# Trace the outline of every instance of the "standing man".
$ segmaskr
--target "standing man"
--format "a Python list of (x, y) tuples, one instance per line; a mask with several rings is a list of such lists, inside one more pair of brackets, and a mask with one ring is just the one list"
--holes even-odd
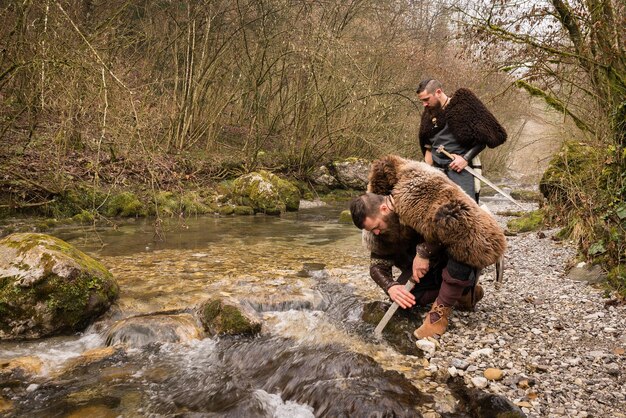
[[(464, 169), (469, 163), (471, 167), (480, 168), (480, 162), (471, 163), (486, 146), (493, 148), (505, 142), (507, 138), (507, 133), (493, 115), (473, 92), (464, 88), (459, 89), (450, 97), (446, 95), (442, 89), (442, 84), (434, 79), (427, 79), (420, 82), (416, 92), (425, 109), (422, 115), (419, 133), (420, 147), (427, 163), (443, 170), (450, 179), (464, 190), (467, 194), (478, 202), (479, 183), (476, 187), (474, 177)], [(453, 160), (444, 155), (437, 152), (439, 146), (444, 146), (446, 150), (454, 156)]]

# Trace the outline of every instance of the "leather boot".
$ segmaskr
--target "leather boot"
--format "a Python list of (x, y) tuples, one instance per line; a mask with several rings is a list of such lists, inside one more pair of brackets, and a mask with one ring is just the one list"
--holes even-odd
[(483, 298), (484, 294), (484, 290), (480, 284), (476, 284), (473, 288), (469, 289), (469, 291), (459, 299), (457, 303), (456, 308), (461, 311), (473, 311), (477, 303)]
[(441, 335), (446, 331), (448, 324), (448, 318), (452, 311), (452, 307), (447, 307), (436, 300), (433, 304), (431, 309), (427, 314), (421, 326), (414, 331), (414, 336), (419, 339)]

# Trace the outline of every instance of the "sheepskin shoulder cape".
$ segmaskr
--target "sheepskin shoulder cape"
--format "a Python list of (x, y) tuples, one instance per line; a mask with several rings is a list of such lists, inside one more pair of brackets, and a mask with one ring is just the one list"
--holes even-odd
[(485, 211), (458, 186), (450, 180), (441, 172), (425, 163), (409, 160), (394, 155), (390, 155), (373, 162), (369, 176), (368, 191), (379, 194), (390, 194), (394, 197), (395, 209), (401, 223), (411, 227), (428, 242), (441, 243), (446, 249), (449, 256), (455, 260), (480, 269), (495, 263), (506, 251), (506, 240), (502, 229), (491, 215)]
[(459, 144), (468, 149), (478, 144), (483, 144), (491, 148), (497, 147), (507, 140), (507, 132), (483, 103), (470, 89), (461, 88), (454, 92), (445, 109), (432, 112), (426, 108), (422, 114), (419, 135), (420, 145), (423, 153), (426, 145), (430, 143), (430, 139), (447, 124)]

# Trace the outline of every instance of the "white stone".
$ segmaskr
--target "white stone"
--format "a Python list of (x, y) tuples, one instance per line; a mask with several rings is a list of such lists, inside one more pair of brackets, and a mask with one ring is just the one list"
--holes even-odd
[(488, 380), (486, 378), (479, 376), (472, 378), (471, 381), (474, 386), (480, 389), (482, 389), (486, 388), (489, 384)]
[(436, 347), (434, 343), (428, 340), (424, 339), (421, 339), (416, 341), (416, 346), (425, 353), (425, 355), (431, 356), (434, 355), (436, 351)]

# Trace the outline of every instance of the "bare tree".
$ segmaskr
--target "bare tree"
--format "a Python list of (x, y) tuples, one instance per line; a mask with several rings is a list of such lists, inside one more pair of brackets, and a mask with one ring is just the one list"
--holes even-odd
[(470, 28), (469, 44), (487, 59), (494, 62), (517, 79), (516, 84), (533, 95), (543, 98), (552, 107), (570, 117), (580, 129), (602, 135), (608, 128), (614, 142), (622, 146), (626, 145), (626, 33), (623, 29), (626, 21), (626, 6), (621, 0), (545, 0), (530, 2), (515, 0), (501, 0), (492, 2), (482, 2), (473, 8), (462, 10), (463, 24)]

